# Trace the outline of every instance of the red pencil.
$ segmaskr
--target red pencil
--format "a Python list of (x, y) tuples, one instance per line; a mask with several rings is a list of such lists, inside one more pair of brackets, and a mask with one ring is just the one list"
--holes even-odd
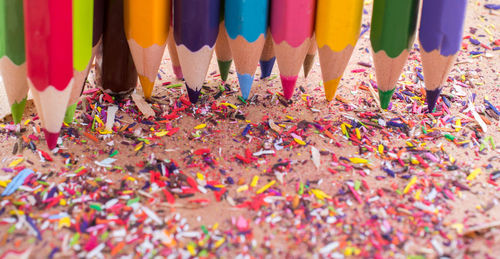
[(27, 74), (28, 80), (41, 121), (48, 147), (52, 149), (56, 147), (60, 129), (61, 128), (73, 83), (73, 64), (72, 1), (62, 0), (24, 0), (25, 37), (26, 45)]

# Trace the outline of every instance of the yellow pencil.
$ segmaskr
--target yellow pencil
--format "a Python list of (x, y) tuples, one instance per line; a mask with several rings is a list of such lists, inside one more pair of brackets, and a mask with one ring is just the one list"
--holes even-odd
[(317, 6), (316, 25), (315, 33), (319, 52), (319, 56), (323, 79), (326, 99), (330, 102), (335, 95), (336, 91), (353, 51), (359, 36), (362, 14), (363, 0), (353, 0), (349, 1), (341, 0), (318, 0)]

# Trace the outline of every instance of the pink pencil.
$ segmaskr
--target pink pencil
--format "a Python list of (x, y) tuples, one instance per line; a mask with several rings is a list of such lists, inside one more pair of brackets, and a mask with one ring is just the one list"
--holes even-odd
[(270, 23), (271, 33), (275, 46), (275, 52), (278, 64), (285, 99), (291, 99), (295, 87), (299, 72), (310, 46), (310, 42), (313, 36), (314, 28), (315, 8), (316, 0), (273, 0), (271, 6), (271, 19)]

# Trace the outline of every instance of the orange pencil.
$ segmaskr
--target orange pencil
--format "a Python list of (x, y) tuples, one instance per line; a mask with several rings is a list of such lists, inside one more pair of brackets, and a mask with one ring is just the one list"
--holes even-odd
[(171, 9), (170, 0), (124, 0), (124, 24), (128, 42), (140, 81), (145, 98), (148, 99), (151, 97), (158, 71), (167, 42), (169, 28)]

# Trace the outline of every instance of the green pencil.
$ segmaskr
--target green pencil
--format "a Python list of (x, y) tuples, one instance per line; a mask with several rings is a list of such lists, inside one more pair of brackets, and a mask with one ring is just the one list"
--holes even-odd
[(373, 55), (380, 101), (381, 107), (387, 109), (404, 65), (407, 59), (414, 40), (419, 7), (419, 0), (374, 0), (371, 33), (370, 37), (373, 50)]
[(5, 87), (14, 123), (20, 123), (25, 109), (26, 99), (29, 88), (27, 81), (26, 67), (23, 10), (23, 1), (19, 0), (0, 0), (0, 71)]

